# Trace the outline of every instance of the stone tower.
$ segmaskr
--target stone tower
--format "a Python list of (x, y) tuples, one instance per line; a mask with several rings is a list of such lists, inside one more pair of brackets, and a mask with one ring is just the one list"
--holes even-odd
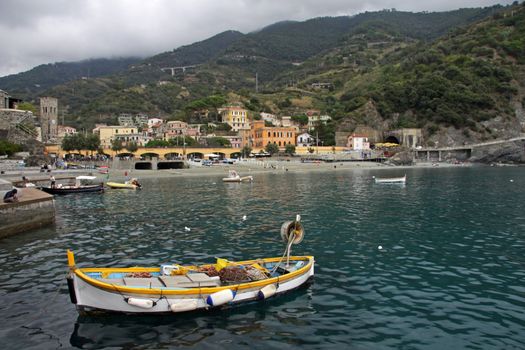
[(58, 133), (58, 99), (51, 97), (40, 97), (40, 120), (42, 136), (42, 142), (46, 143), (51, 142), (56, 140)]

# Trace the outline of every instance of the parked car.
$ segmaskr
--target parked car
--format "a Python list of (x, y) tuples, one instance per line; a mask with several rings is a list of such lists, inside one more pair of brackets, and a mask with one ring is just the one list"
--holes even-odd
[(210, 160), (203, 160), (202, 162), (202, 166), (212, 166), (212, 161)]

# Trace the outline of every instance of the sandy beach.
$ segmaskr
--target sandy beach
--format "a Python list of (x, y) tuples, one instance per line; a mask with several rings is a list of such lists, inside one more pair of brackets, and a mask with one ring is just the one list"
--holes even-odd
[(6, 171), (0, 178), (9, 181), (20, 181), (25, 175), (30, 181), (34, 179), (47, 179), (52, 174), (57, 178), (70, 176), (89, 175), (97, 176), (100, 181), (105, 181), (109, 179), (113, 181), (124, 181), (126, 177), (147, 178), (215, 176), (226, 177), (229, 170), (235, 170), (242, 176), (270, 173), (276, 174), (322, 172), (330, 173), (357, 170), (399, 170), (417, 168), (435, 168), (472, 166), (468, 164), (432, 163), (419, 163), (409, 166), (394, 166), (381, 163), (363, 162), (302, 163), (298, 160), (284, 161), (257, 161), (240, 162), (233, 164), (215, 164), (211, 166), (193, 165), (186, 169), (150, 170), (118, 169), (110, 168), (109, 174), (101, 174), (95, 169), (70, 169), (66, 170), (54, 169), (49, 172), (40, 172), (39, 168), (28, 168)]

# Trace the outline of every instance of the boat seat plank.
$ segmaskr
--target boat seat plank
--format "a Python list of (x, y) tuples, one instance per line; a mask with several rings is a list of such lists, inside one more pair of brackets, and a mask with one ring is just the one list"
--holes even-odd
[(188, 277), (179, 275), (177, 276), (160, 276), (159, 278), (166, 287), (179, 287), (181, 283), (190, 283), (191, 281)]
[[(168, 287), (196, 288), (201, 287), (215, 287), (220, 285), (220, 278), (211, 278), (205, 274), (201, 274), (205, 276), (194, 276), (192, 275), (201, 275), (197, 273), (195, 274), (189, 274), (185, 276), (162, 276), (158, 278)], [(191, 278), (188, 276), (193, 276)], [(196, 280), (192, 280), (193, 278)]]
[(157, 288), (164, 287), (164, 286), (161, 281), (157, 278), (156, 277), (152, 278), (135, 278), (125, 277), (123, 279), (126, 286), (146, 287), (149, 288)]
[(105, 278), (99, 278), (98, 280), (105, 283), (117, 285), (125, 285), (124, 280), (123, 278), (109, 278), (103, 279)]

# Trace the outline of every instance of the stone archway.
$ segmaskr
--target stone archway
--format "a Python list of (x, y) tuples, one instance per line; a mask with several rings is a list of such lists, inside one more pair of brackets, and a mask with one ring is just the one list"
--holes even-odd
[(400, 143), (397, 137), (396, 137), (392, 135), (389, 136), (385, 139), (385, 143), (391, 143), (400, 144)]

